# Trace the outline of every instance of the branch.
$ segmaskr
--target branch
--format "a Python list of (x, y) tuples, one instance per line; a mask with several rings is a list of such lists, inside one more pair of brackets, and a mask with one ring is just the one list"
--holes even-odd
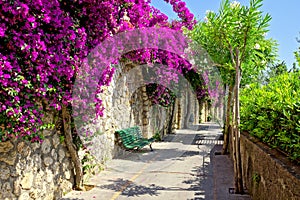
[(242, 49), (240, 63), (242, 63), (245, 57), (246, 46), (247, 44), (248, 39), (247, 35), (249, 31), (249, 25), (248, 25), (244, 35), (244, 44)]
[[(228, 69), (228, 67), (225, 67), (227, 66), (223, 64), (222, 66), (222, 64), (214, 63), (213, 62), (213, 66), (220, 67), (221, 68)], [(230, 69), (229, 68), (229, 70), (230, 70)]]
[(221, 32), (221, 36), (222, 35), (224, 39), (227, 43), (228, 44), (230, 53), (231, 59), (234, 65), (237, 64), (235, 62), (233, 50), (231, 45), (229, 41), (223, 32)]
[(234, 55), (232, 47), (229, 42), (229, 48), (232, 61), (235, 66), (236, 64), (236, 62), (234, 58)]

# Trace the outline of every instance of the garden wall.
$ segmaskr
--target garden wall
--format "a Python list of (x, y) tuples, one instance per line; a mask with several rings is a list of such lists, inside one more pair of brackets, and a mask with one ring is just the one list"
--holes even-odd
[[(70, 156), (63, 140), (64, 138), (59, 131), (59, 126), (54, 130), (44, 130), (45, 139), (42, 144), (36, 143), (31, 143), (15, 139), (15, 140), (0, 143), (0, 199), (18, 199), (22, 200), (29, 199), (52, 200), (60, 197), (65, 193), (70, 191), (74, 184), (74, 171)], [(101, 97), (105, 108), (104, 115), (97, 123), (97, 131), (91, 141), (88, 142), (87, 148), (98, 162), (102, 164), (114, 157), (121, 155), (126, 152), (116, 143), (114, 134), (116, 130), (125, 128), (136, 125), (142, 126), (144, 137), (152, 137), (158, 130), (163, 135), (167, 134), (169, 129), (169, 123), (172, 109), (159, 106), (152, 106), (146, 94), (146, 90), (139, 82), (142, 78), (142, 73), (137, 70), (127, 76), (123, 75), (135, 67), (131, 64), (124, 64), (117, 70), (110, 86), (106, 87)], [(173, 124), (170, 130), (182, 128), (185, 122), (185, 119), (193, 113), (194, 117), (193, 121), (189, 121), (190, 124), (196, 123), (199, 116), (199, 107), (197, 102), (191, 91), (181, 96), (177, 101), (174, 112)], [(49, 123), (57, 124), (57, 119), (55, 120), (54, 114), (49, 113), (44, 119)], [(80, 152), (81, 159), (84, 152)]]
[(64, 142), (60, 141), (59, 132), (44, 130), (45, 138), (44, 143), (32, 143), (16, 139), (12, 141), (2, 142), (0, 144), (0, 199), (17, 199), (21, 200), (34, 199), (52, 200), (63, 195), (63, 193), (68, 192), (73, 188), (74, 179), (73, 166), (65, 145)]
[(295, 164), (291, 162), (281, 153), (274, 149), (273, 149), (251, 137), (248, 134), (244, 133), (241, 136), (241, 147), (242, 161), (244, 184), (245, 184), (254, 200), (296, 200), (300, 199), (300, 167)]

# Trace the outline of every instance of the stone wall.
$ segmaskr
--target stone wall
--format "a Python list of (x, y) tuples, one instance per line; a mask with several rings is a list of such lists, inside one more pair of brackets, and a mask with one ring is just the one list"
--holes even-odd
[[(93, 141), (90, 146), (90, 151), (94, 154), (99, 161), (104, 161), (116, 157), (125, 153), (120, 147), (121, 146), (115, 144), (115, 131), (133, 126), (140, 126), (142, 130), (143, 136), (149, 138), (159, 131), (162, 137), (176, 128), (177, 129), (183, 128), (187, 117), (188, 124), (193, 124), (198, 123), (199, 115), (199, 104), (192, 90), (187, 90), (177, 99), (173, 119), (171, 119), (172, 109), (173, 108), (167, 108), (157, 105), (152, 105), (147, 96), (143, 77), (142, 68), (129, 62), (130, 63), (122, 63), (118, 66), (111, 83), (108, 87), (104, 88), (104, 92), (101, 96), (105, 108), (104, 115), (99, 121), (99, 130), (101, 134), (93, 139)], [(169, 128), (170, 119), (173, 121), (172, 127)]]
[[(176, 101), (176, 105), (175, 112), (176, 114), (175, 119), (175, 128), (177, 129), (188, 128), (192, 128), (194, 124), (199, 124), (200, 121), (204, 122), (207, 120), (201, 120), (203, 117), (199, 111), (200, 110), (200, 106), (198, 101), (193, 91), (190, 87), (187, 87), (184, 92), (180, 94), (180, 96)], [(205, 106), (203, 110), (206, 110)]]
[[(116, 130), (138, 125), (143, 129), (144, 137), (152, 137), (155, 133), (159, 132), (162, 137), (175, 129), (183, 128), (185, 123), (189, 125), (198, 123), (199, 115), (199, 105), (192, 91), (188, 90), (177, 99), (174, 108), (172, 108), (167, 108), (157, 105), (152, 105), (147, 96), (145, 86), (141, 80), (143, 80), (142, 73), (139, 68), (131, 63), (122, 63), (117, 69), (110, 86), (103, 88), (104, 91), (101, 95), (105, 109), (103, 117), (97, 121), (97, 123), (94, 135), (86, 144), (87, 149), (84, 151), (89, 151), (98, 162), (102, 164), (114, 157), (127, 153), (116, 143), (115, 134)], [(44, 130), (45, 139), (42, 144), (26, 142), (27, 141), (16, 140), (0, 143), (0, 199), (54, 199), (71, 190), (74, 183), (74, 171), (71, 159), (59, 131), (55, 130), (54, 131)], [(48, 123), (55, 123), (54, 118), (54, 114), (49, 113), (46, 119)], [(174, 115), (172, 120), (171, 116), (173, 109), (174, 109)], [(172, 121), (172, 127), (170, 127), (170, 121)]]
[(300, 167), (296, 165), (291, 162), (281, 153), (274, 149), (273, 149), (251, 137), (247, 134), (243, 133), (241, 136), (241, 144), (242, 166), (244, 182), (254, 200), (296, 200), (300, 199)]
[(17, 199), (21, 200), (34, 199), (52, 200), (56, 197), (61, 197), (64, 193), (68, 192), (72, 189), (74, 181), (74, 173), (72, 164), (64, 142), (61, 142), (58, 133), (54, 131), (45, 130), (45, 139), (43, 143), (32, 143), (18, 139), (12, 141), (2, 142), (0, 144), (0, 199)]

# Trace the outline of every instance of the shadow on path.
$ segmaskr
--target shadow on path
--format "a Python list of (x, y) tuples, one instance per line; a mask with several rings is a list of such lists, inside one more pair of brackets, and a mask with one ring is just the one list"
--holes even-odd
[(222, 145), (216, 144), (217, 138), (220, 134), (220, 129), (210, 124), (204, 124), (204, 128), (194, 127), (198, 129), (208, 129), (204, 131), (183, 130), (173, 135), (167, 136), (164, 142), (159, 142), (154, 146), (154, 151), (152, 152), (146, 149), (138, 152), (132, 152), (125, 156), (113, 160), (110, 164), (106, 171), (94, 177), (93, 182), (89, 182), (95, 187), (91, 190), (86, 192), (75, 191), (63, 198), (65, 200), (97, 199), (102, 200), (117, 199), (121, 200), (126, 199), (151, 199), (166, 200), (170, 199), (179, 200), (222, 200), (245, 199), (233, 197), (228, 193), (228, 188), (233, 186), (233, 167), (228, 156), (215, 156), (215, 151), (220, 151)]
[[(143, 195), (155, 196), (159, 196), (162, 191), (175, 192), (190, 191), (194, 191), (195, 197), (193, 200), (200, 200), (205, 199), (209, 200), (213, 199), (213, 190), (214, 186), (213, 179), (213, 169), (211, 161), (211, 156), (209, 155), (214, 155), (215, 148), (213, 148), (208, 156), (206, 151), (206, 158), (205, 162), (200, 165), (195, 167), (190, 171), (185, 173), (189, 175), (189, 179), (182, 182), (183, 186), (188, 186), (186, 187), (167, 187), (154, 184), (145, 185), (141, 185), (127, 179), (120, 178), (116, 180), (109, 180), (110, 184), (103, 185), (98, 187), (102, 189), (106, 189), (111, 190), (115, 192), (120, 192), (120, 195), (127, 197), (141, 197), (148, 198)], [(188, 156), (191, 154), (199, 156), (199, 152), (186, 152), (184, 156)], [(151, 172), (154, 173), (158, 173), (155, 171)], [(192, 200), (191, 198), (187, 200)], [(146, 173), (152, 173), (148, 172)]]

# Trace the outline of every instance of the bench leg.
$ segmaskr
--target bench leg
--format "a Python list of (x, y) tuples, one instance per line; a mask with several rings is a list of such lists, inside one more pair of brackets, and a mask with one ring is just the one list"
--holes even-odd
[(148, 145), (150, 146), (151, 151), (153, 151), (152, 144)]

